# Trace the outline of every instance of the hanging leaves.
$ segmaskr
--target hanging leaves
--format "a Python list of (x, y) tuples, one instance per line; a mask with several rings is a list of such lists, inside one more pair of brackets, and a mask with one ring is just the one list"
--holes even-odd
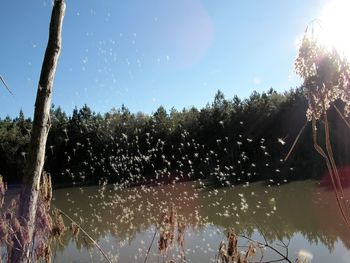
[(339, 51), (334, 48), (329, 48), (320, 42), (313, 32), (310, 34), (306, 31), (301, 43), (295, 63), (295, 72), (304, 80), (303, 87), (304, 92), (309, 104), (306, 114), (308, 121), (311, 121), (314, 117), (317, 121), (328, 110), (332, 103), (338, 99), (344, 102), (344, 107), (343, 112), (345, 116), (348, 116), (350, 112), (350, 64), (345, 56), (340, 55)]
[[(332, 182), (334, 192), (336, 196), (337, 204), (345, 223), (350, 227), (350, 210), (348, 202), (345, 198), (342, 183), (334, 157), (332, 146), (330, 139), (330, 129), (327, 114), (327, 110), (333, 104), (347, 124), (345, 119), (333, 103), (338, 99), (344, 103), (343, 115), (348, 116), (350, 112), (350, 66), (346, 57), (341, 55), (334, 47), (330, 48), (323, 44), (318, 35), (314, 35), (314, 29), (312, 23), (311, 34), (306, 30), (305, 34), (300, 47), (298, 55), (295, 62), (295, 72), (304, 80), (303, 89), (308, 102), (308, 107), (306, 115), (308, 121), (312, 121), (312, 125), (314, 148), (325, 160)], [(317, 120), (322, 119), (324, 127), (325, 150), (319, 145), (317, 138)]]

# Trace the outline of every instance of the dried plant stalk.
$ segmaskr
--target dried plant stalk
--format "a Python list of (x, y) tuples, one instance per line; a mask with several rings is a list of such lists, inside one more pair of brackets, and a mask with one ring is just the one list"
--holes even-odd
[(3, 178), (1, 174), (0, 177), (0, 207), (1, 209), (4, 203), (5, 194), (7, 189), (7, 185), (6, 184), (3, 180)]

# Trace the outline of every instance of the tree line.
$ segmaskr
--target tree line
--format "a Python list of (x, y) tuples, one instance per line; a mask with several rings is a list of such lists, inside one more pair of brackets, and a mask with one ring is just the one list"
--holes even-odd
[[(128, 185), (179, 181), (197, 179), (216, 185), (228, 185), (263, 180), (273, 184), (308, 178), (320, 178), (324, 175), (325, 167), (321, 158), (314, 152), (312, 138), (311, 125), (307, 125), (288, 160), (284, 160), (299, 131), (306, 121), (305, 112), (308, 106), (301, 89), (293, 89), (281, 94), (272, 89), (262, 93), (254, 92), (247, 98), (242, 100), (237, 95), (228, 100), (220, 90), (216, 93), (213, 102), (200, 109), (193, 107), (180, 110), (173, 108), (168, 111), (161, 106), (151, 115), (140, 112), (132, 113), (123, 105), (118, 109), (114, 108), (103, 115), (94, 112), (86, 105), (79, 109), (75, 108), (69, 117), (60, 107), (51, 106), (51, 126), (46, 149), (46, 158), (44, 170), (51, 174), (54, 185), (79, 185), (105, 183), (116, 183)], [(8, 183), (19, 183), (23, 175), (23, 169), (26, 164), (32, 121), (20, 111), (18, 117), (0, 119), (0, 173)], [(335, 155), (340, 167), (347, 164), (349, 144), (346, 128), (337, 115), (331, 112), (330, 119)]]

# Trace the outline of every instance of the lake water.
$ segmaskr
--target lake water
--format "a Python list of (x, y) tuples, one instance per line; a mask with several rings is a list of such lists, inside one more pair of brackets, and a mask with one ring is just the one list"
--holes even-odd
[[(61, 209), (77, 221), (101, 246), (109, 256), (118, 262), (144, 262), (154, 234), (156, 235), (146, 262), (163, 262), (173, 260), (177, 262), (215, 262), (220, 242), (227, 241), (226, 235), (230, 229), (234, 229), (235, 233), (249, 237), (262, 243), (267, 243), (285, 255), (287, 251), (283, 244), (288, 246), (288, 258), (294, 263), (300, 250), (313, 256), (311, 262), (350, 262), (350, 230), (344, 225), (339, 215), (332, 189), (313, 181), (304, 181), (269, 187), (261, 183), (216, 189), (210, 188), (200, 188), (199, 182), (189, 182), (163, 186), (145, 187), (136, 187), (124, 190), (115, 189), (114, 186), (61, 189), (54, 191), (54, 206)], [(62, 240), (53, 247), (55, 262), (99, 262), (105, 261), (98, 250), (81, 234), (74, 239), (68, 229)], [(177, 222), (182, 222), (185, 226), (183, 246), (178, 244), (176, 229), (173, 243), (166, 252), (159, 252), (158, 243), (160, 236), (157, 226), (162, 220), (164, 212), (171, 207), (177, 212)], [(255, 263), (263, 256), (263, 261), (281, 259), (281, 256), (269, 248), (261, 249), (257, 247)], [(239, 250), (246, 250), (249, 242), (245, 237), (238, 237)], [(64, 221), (69, 225), (68, 220)]]

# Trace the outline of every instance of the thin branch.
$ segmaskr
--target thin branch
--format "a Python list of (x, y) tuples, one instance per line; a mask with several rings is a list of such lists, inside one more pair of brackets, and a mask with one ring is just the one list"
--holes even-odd
[(350, 128), (350, 124), (346, 119), (338, 108), (334, 103), (333, 106), (337, 112), (344, 122), (348, 127), (349, 128)]
[[(150, 252), (152, 246), (154, 242), (156, 235), (158, 231), (158, 226), (156, 226), (156, 229), (153, 236), (152, 240), (148, 249), (146, 255), (144, 262), (145, 263), (147, 262), (148, 256)], [(165, 212), (159, 222), (159, 224), (161, 223), (166, 215)]]
[(107, 262), (111, 263), (111, 261), (108, 257), (106, 253), (104, 252), (100, 246), (85, 230), (73, 219), (65, 213), (60, 209), (58, 209), (58, 211), (77, 226), (93, 243), (98, 249), (104, 257), (105, 258)]
[(6, 83), (3, 77), (0, 75), (0, 79), (3, 84), (8, 91), (13, 97), (14, 95), (11, 90)]
[(23, 250), (23, 246), (18, 238), (18, 235), (17, 237), (16, 233), (10, 225), (9, 223), (8, 226), (10, 230), (11, 230), (20, 247), (22, 248), (17, 250)]
[(147, 251), (146, 256), (144, 262), (145, 263), (147, 262), (147, 259), (152, 246), (155, 239), (156, 235), (158, 231), (158, 227), (157, 226), (153, 236), (152, 240)]
[(300, 130), (290, 149), (288, 153), (284, 159), (285, 162), (289, 157), (293, 150), (296, 144), (299, 139), (299, 137), (300, 137), (308, 122), (309, 121), (306, 121), (302, 128)]
[[(262, 263), (278, 262), (284, 260), (285, 260), (286, 257), (288, 259), (289, 252), (288, 250), (289, 242), (287, 246), (282, 239), (278, 240), (284, 245), (276, 244), (277, 245), (278, 245), (286, 250), (286, 255), (283, 255), (285, 258), (281, 259), (278, 259), (270, 261), (263, 262), (262, 260), (263, 258), (263, 254), (259, 262)], [(273, 250), (278, 253), (277, 250), (270, 246), (264, 234), (263, 235), (262, 227), (256, 222), (253, 223), (257, 226), (257, 229), (260, 234), (260, 236), (262, 236), (264, 240), (265, 244), (263, 244), (261, 243), (263, 246), (271, 248)], [(255, 241), (258, 243), (259, 245), (259, 242)], [(277, 230), (276, 233), (277, 235)], [(280, 255), (282, 256), (281, 253)]]
[(324, 151), (319, 145), (317, 142), (317, 134), (316, 121), (315, 117), (313, 117), (312, 122), (312, 131), (314, 146), (315, 150), (325, 159), (327, 168), (330, 175), (331, 180), (334, 190), (336, 196), (336, 200), (340, 211), (345, 222), (349, 225), (347, 218), (344, 211), (341, 202), (340, 204), (340, 199), (334, 179), (334, 175), (330, 161), (328, 157)]
[(273, 260), (265, 261), (251, 262), (252, 263), (267, 263), (280, 262), (286, 260), (284, 259), (277, 259)]
[(335, 178), (338, 187), (339, 188), (335, 190), (340, 190), (341, 198), (341, 199), (343, 202), (344, 207), (345, 211), (344, 210), (345, 216), (345, 218), (344, 218), (348, 226), (350, 226), (349, 218), (348, 214), (348, 210), (344, 199), (344, 194), (342, 185), (338, 171), (334, 158), (333, 152), (330, 140), (330, 135), (329, 124), (327, 116), (327, 113), (325, 113), (324, 116), (325, 124), (324, 122), (325, 127), (326, 147), (327, 152), (332, 166), (334, 172)]
[(286, 255), (283, 254), (275, 248), (267, 243), (265, 243), (265, 244), (258, 241), (254, 240), (251, 238), (247, 236), (243, 235), (238, 235), (241, 237), (253, 242), (257, 243), (259, 245), (264, 246), (272, 250), (277, 253), (277, 254), (281, 256), (281, 259), (279, 259), (268, 261), (266, 262), (277, 262), (285, 260), (286, 261), (290, 263), (292, 263), (293, 262), (289, 260)]

